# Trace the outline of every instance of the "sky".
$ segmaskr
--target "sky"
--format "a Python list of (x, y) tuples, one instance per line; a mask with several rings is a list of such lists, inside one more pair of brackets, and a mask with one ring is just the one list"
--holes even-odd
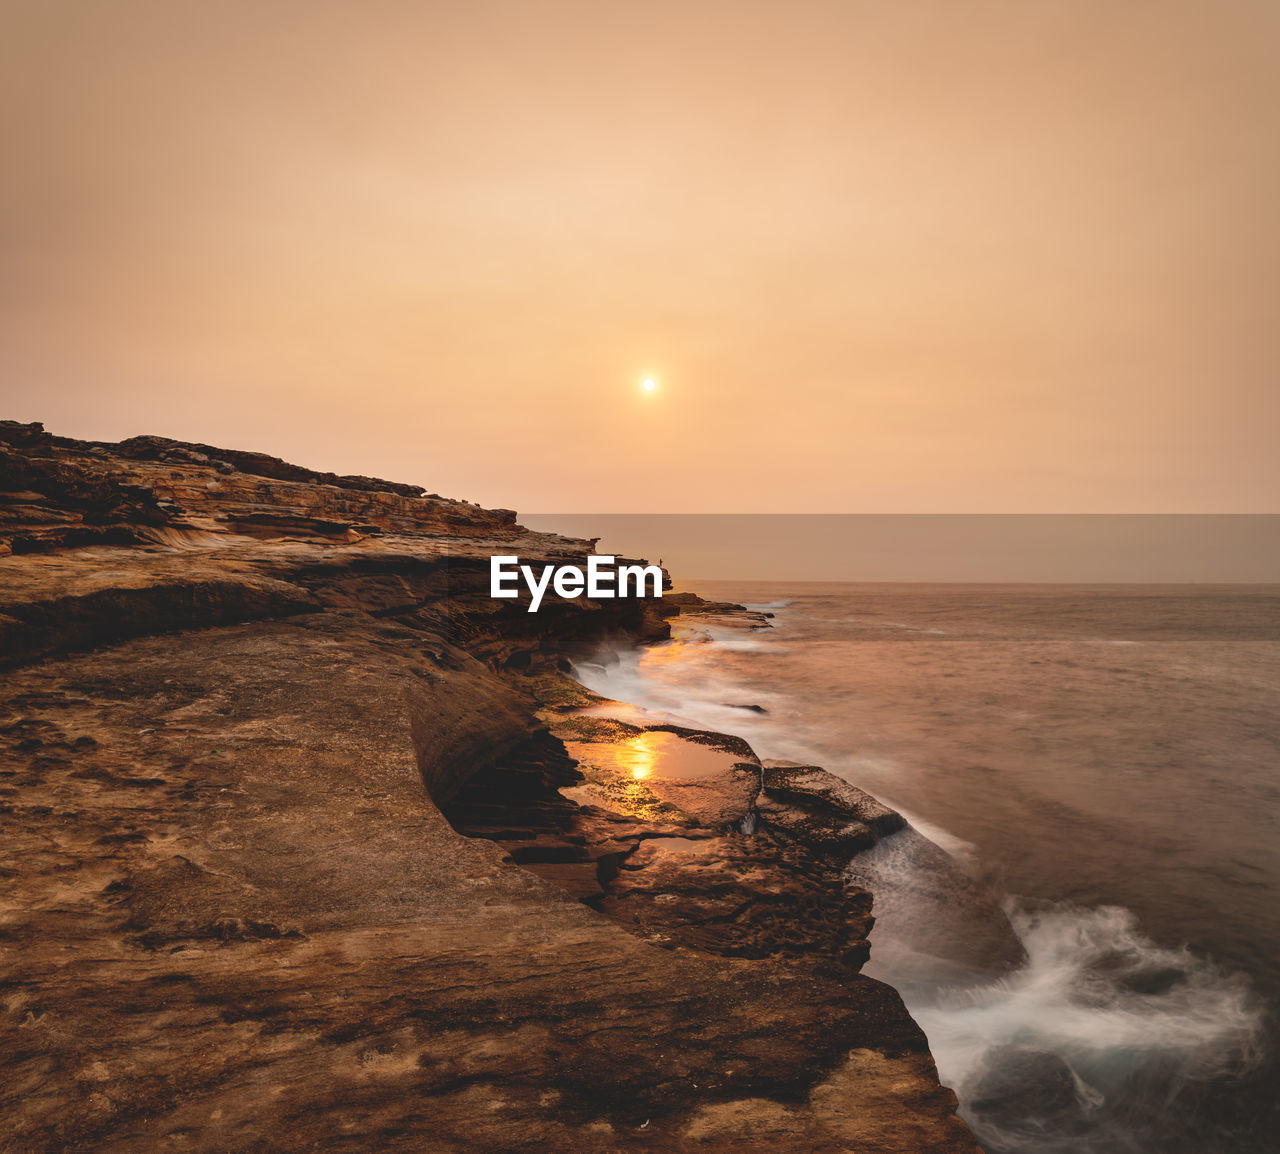
[(94, 440), (151, 433), (273, 453), (316, 468), (384, 476), (489, 505), (543, 513), (1275, 513), (1280, 419), (1280, 7), (1262, 0), (845, 0), (595, 3), (276, 0), (0, 0), (0, 414)]

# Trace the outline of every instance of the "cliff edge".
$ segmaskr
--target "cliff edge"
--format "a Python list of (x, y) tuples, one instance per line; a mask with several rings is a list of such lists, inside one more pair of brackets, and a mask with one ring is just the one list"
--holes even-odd
[(52, 437), (39, 426), (0, 422), (0, 868), (6, 880), (0, 918), (0, 1148), (18, 1150), (636, 1150), (977, 1151), (915, 1025), (894, 990), (856, 972), (866, 957), (871, 897), (841, 880), (838, 856), (894, 822), (872, 799), (839, 792), (812, 767), (764, 766), (734, 738), (631, 722), (562, 675), (569, 662), (606, 639), (657, 640), (677, 607), (657, 599), (548, 601), (537, 615), (488, 597), (488, 557), (499, 552), (542, 563), (582, 562), (594, 543), (525, 531), (510, 511), (488, 510), (385, 481), (312, 472), (268, 456), (142, 436), (112, 445)]

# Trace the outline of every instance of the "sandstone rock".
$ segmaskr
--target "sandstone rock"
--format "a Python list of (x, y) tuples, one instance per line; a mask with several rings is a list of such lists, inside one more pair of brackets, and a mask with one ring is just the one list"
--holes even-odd
[(867, 959), (869, 947), (866, 939), (872, 924), (870, 894), (861, 888), (839, 884), (837, 872), (825, 869), (815, 860), (764, 836), (729, 835), (686, 842), (688, 847), (674, 848), (664, 843), (676, 840), (644, 841), (623, 863), (619, 874), (593, 906), (657, 944), (677, 945), (719, 955), (762, 958), (773, 956), (810, 957), (826, 955), (856, 971)]
[(874, 845), (878, 838), (872, 828), (861, 821), (851, 820), (846, 816), (822, 810), (781, 803), (767, 797), (757, 801), (757, 813), (765, 826), (805, 845), (825, 857), (842, 864), (848, 861), (853, 855)]
[(820, 767), (779, 760), (771, 760), (763, 763), (762, 785), (765, 792), (775, 799), (799, 803), (867, 826), (878, 836), (884, 836), (903, 828), (906, 824), (902, 816), (889, 808), (870, 795)]
[(691, 592), (667, 593), (664, 602), (674, 615), (699, 617), (703, 616), (717, 618), (719, 624), (754, 629), (771, 627), (769, 622), (775, 615), (770, 612), (751, 610), (737, 603), (706, 600)]
[[(519, 530), (512, 514), (422, 495), (420, 488), (312, 472), (267, 456), (145, 437), (113, 446), (78, 442), (7, 422), (0, 427), (10, 518), (0, 525), (0, 611), (10, 663), (0, 688), (0, 946), (0, 1108), (5, 1146), (18, 1150), (481, 1150), (753, 1149), (977, 1151), (934, 1071), (925, 1040), (893, 990), (862, 975), (868, 897), (800, 845), (663, 820), (674, 807), (654, 795), (657, 820), (576, 805), (562, 794), (586, 784), (529, 696), (537, 680), (610, 637), (664, 637), (659, 605), (561, 603), (535, 616), (487, 597), (487, 556), (499, 552), (553, 561), (584, 556), (589, 543)], [(703, 871), (651, 841), (684, 833), (710, 834)], [(265, 507), (301, 517), (242, 532)], [(379, 528), (355, 541), (318, 523)]]
[(428, 793), (437, 804), (448, 802), (473, 775), (493, 765), (534, 734), (538, 726), (528, 707), (528, 700), (512, 686), (489, 675), (481, 664), (458, 654), (458, 664), (447, 678), (419, 679), (405, 685), (404, 694), (418, 769)]

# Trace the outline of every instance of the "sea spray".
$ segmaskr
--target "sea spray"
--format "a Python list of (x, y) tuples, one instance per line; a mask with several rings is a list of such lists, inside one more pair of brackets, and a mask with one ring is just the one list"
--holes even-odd
[[(1065, 903), (1024, 903), (1007, 898), (998, 914), (981, 898), (986, 888), (959, 862), (910, 829), (851, 860), (848, 879), (876, 894), (872, 958), (862, 971), (896, 986), (928, 1038), (943, 1081), (957, 1092), (963, 1113), (990, 1154), (1047, 1154), (1161, 1149), (1157, 1136), (1168, 1127), (1168, 1113), (1180, 1100), (1194, 1125), (1201, 1092), (1211, 1084), (1247, 1072), (1259, 1057), (1263, 1010), (1243, 974), (1228, 975), (1184, 949), (1161, 948), (1141, 933), (1133, 913), (1118, 907), (1081, 908)], [(1024, 960), (1002, 967), (993, 947), (1005, 927), (1018, 939)]]
[(1012, 972), (985, 983), (936, 987), (929, 993), (920, 973), (903, 981), (909, 1008), (928, 1036), (942, 1080), (957, 1090), (963, 1113), (990, 1154), (1162, 1149), (1159, 1136), (1170, 1129), (1171, 1115), (1182, 1115), (1187, 1129), (1203, 1124), (1202, 1104), (1213, 1083), (1245, 1073), (1259, 1060), (1263, 1011), (1243, 974), (1229, 975), (1187, 951), (1159, 947), (1141, 933), (1131, 912), (1117, 907), (1083, 909), (1064, 904), (1025, 906), (1010, 902), (1009, 917), (1027, 953), (1027, 962)]

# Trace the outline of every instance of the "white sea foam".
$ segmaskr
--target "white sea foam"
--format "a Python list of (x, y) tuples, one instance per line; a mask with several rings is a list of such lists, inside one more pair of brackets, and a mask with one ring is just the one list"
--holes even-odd
[[(1060, 904), (1038, 908), (1010, 907), (1010, 918), (1027, 952), (1027, 962), (1012, 973), (984, 984), (941, 989), (922, 997), (920, 982), (907, 983), (909, 1008), (928, 1036), (942, 1080), (956, 1090), (965, 1113), (989, 1148), (1060, 1152), (1108, 1147), (1108, 1134), (1123, 1124), (1107, 1110), (1116, 1102), (1140, 1097), (1144, 1082), (1173, 1097), (1189, 1086), (1244, 1070), (1259, 1056), (1262, 1009), (1242, 975), (1227, 975), (1187, 951), (1161, 948), (1142, 935), (1131, 912), (1114, 906), (1087, 910)], [(1038, 1092), (1041, 1109), (1027, 1113), (1018, 1096)]]
[(1000, 912), (982, 900), (983, 888), (909, 830), (852, 859), (848, 878), (874, 892), (877, 919), (866, 973), (895, 985), (928, 1038), (943, 1082), (957, 1091), (963, 1113), (990, 1154), (1080, 1154), (1087, 1151), (1145, 1151), (1143, 1133), (1152, 1133), (1169, 1102), (1191, 1098), (1215, 1081), (1246, 1070), (1260, 1057), (1264, 1010), (1244, 976), (1227, 974), (1186, 950), (1161, 947), (1143, 935), (1132, 912), (1113, 906), (1086, 909), (1062, 903), (1005, 903), (1004, 910), (1027, 958), (1009, 972), (992, 971), (988, 947), (1008, 935), (998, 927)]
[[(716, 652), (758, 650), (763, 644), (733, 628), (705, 630), (706, 642), (689, 637), (646, 649), (606, 654), (606, 659), (579, 663), (574, 670), (579, 681), (594, 692), (662, 715), (666, 721), (736, 733), (749, 740), (763, 729), (764, 716), (742, 706), (760, 706), (767, 711), (775, 702), (774, 695), (748, 688), (718, 674)], [(714, 651), (702, 656), (700, 652), (704, 643)]]

